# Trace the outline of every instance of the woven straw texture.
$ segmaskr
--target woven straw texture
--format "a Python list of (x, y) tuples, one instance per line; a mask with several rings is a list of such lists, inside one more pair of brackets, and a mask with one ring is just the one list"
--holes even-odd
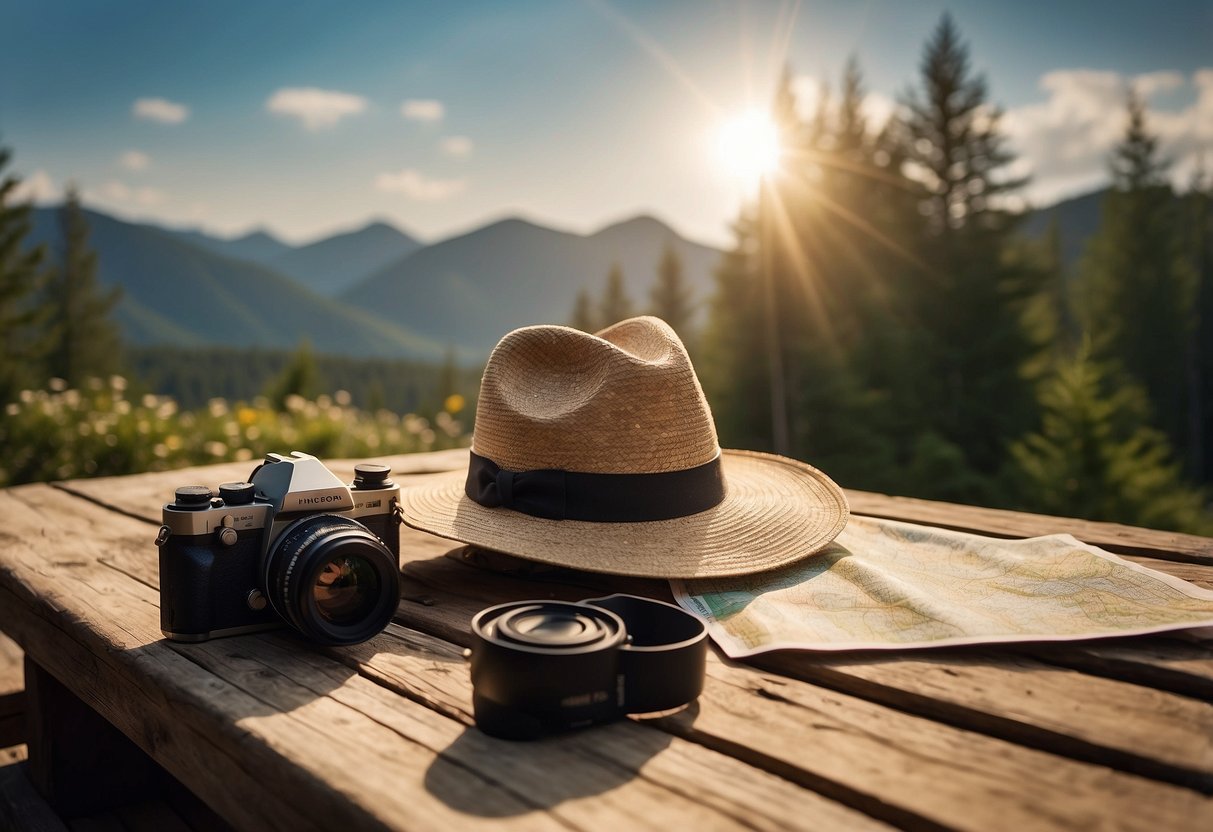
[[(721, 454), (709, 407), (684, 347), (670, 326), (655, 317), (632, 318), (594, 335), (559, 326), (526, 327), (507, 334), (492, 352), (482, 380), (472, 449), (509, 471), (556, 469), (589, 473), (662, 473), (700, 466)], [(746, 574), (784, 566), (819, 551), (842, 530), (849, 512), (844, 494), (826, 475), (807, 464), (777, 456), (726, 450), (721, 456), (727, 494), (721, 504), (698, 514), (666, 521), (607, 523), (535, 518), (509, 509), (482, 507), (464, 495), (465, 472), (453, 472), (430, 485), (404, 490), (401, 497), (405, 523), (430, 533), (539, 562), (613, 574), (669, 578), (692, 578)]]
[(645, 317), (626, 320), (594, 336), (561, 326), (538, 326), (519, 329), (507, 334), (493, 351), (485, 370), (478, 401), (473, 450), (509, 470), (557, 469), (590, 473), (654, 473), (691, 468), (711, 461), (720, 451), (709, 407), (687, 354), (676, 333), (661, 319)]
[(629, 523), (600, 523), (546, 520), (503, 509), (484, 508), (465, 496), (463, 472), (445, 474), (441, 483), (402, 491), (404, 520), (409, 526), (448, 538), (538, 562), (609, 574), (664, 578), (701, 578), (748, 574), (790, 564), (822, 550), (844, 528), (848, 515), (847, 501), (838, 486), (816, 468), (787, 458), (743, 451), (724, 451), (722, 458), (728, 490), (724, 501), (716, 507), (691, 516), (664, 521)]

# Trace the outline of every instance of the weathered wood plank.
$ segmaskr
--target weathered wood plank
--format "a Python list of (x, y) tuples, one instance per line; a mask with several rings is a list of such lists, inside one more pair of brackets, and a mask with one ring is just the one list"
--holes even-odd
[[(41, 554), (0, 542), (0, 615), (31, 656), (74, 685), (77, 692), (238, 827), (263, 829), (390, 828), (473, 828), (481, 819), (453, 809), (424, 787), (427, 768), (451, 788), (477, 794), (481, 805), (501, 815), (494, 822), (524, 828), (564, 828), (547, 814), (525, 804), (505, 790), (441, 759), (328, 697), (318, 697), (265, 666), (250, 672), (259, 695), (268, 687), (300, 703), (296, 710), (285, 712), (238, 685), (249, 677), (222, 678), (159, 638), (155, 591), (95, 562), (98, 553), (132, 538), (145, 547), (146, 527), (49, 489), (0, 493), (0, 512), (15, 539), (41, 539)], [(357, 736), (365, 733), (381, 743), (396, 737), (394, 753), (370, 753)], [(413, 704), (419, 718), (451, 722), (435, 712)], [(220, 642), (200, 646), (212, 653)]]
[(871, 492), (846, 490), (852, 513), (899, 520), (994, 536), (1027, 537), (1059, 533), (1071, 534), (1081, 540), (1117, 553), (1139, 555), (1213, 566), (1213, 538), (1180, 533), (1145, 529), (1121, 524), (1051, 516), (885, 495)]
[(1124, 554), (1125, 559), (1154, 570), (1161, 571), (1206, 589), (1213, 589), (1213, 566), (1185, 562), (1160, 560), (1159, 558)]
[[(872, 511), (866, 513), (996, 536), (1018, 537), (1067, 532), (1087, 542), (1124, 554), (1143, 565), (1213, 589), (1213, 558), (1189, 557), (1202, 546), (1213, 547), (1213, 539), (1116, 525), (901, 498), (889, 498), (865, 492), (847, 492)], [(248, 477), (249, 463), (227, 463), (166, 472), (55, 483), (56, 487), (127, 514), (159, 524), (161, 507), (179, 485), (196, 482), (213, 486), (228, 479)], [(388, 457), (384, 459), (398, 474), (393, 476), (403, 487), (424, 484), (429, 473), (460, 468), (466, 464), (466, 451), (459, 450)], [(402, 545), (434, 551), (433, 536), (402, 529)], [(337, 475), (350, 478), (357, 460), (334, 460), (327, 462)], [(907, 505), (922, 515), (902, 516), (898, 512)], [(947, 522), (954, 511), (957, 520)]]
[[(1098, 654), (1089, 654), (1085, 644), (1067, 644), (1052, 648), (1047, 645), (1031, 645), (1021, 648), (1009, 648), (1056, 663), (1055, 657), (1063, 655), (1077, 659), (1070, 667), (1124, 681), (1155, 686), (1175, 693), (1208, 697), (1213, 673), (1213, 655), (1197, 656), (1193, 647), (1173, 644), (1165, 639), (1151, 639), (1148, 651), (1140, 650), (1143, 640), (1110, 642), (1100, 645)], [(113, 479), (106, 487), (106, 499), (124, 511), (158, 523), (163, 488), (149, 488), (150, 477), (165, 478), (167, 473)], [(582, 573), (575, 573), (578, 586), (606, 592), (620, 590), (669, 598), (663, 582), (627, 581)], [(448, 550), (452, 543), (406, 528), (400, 533), (404, 557), (419, 561)], [(1137, 556), (1130, 556), (1137, 562), (1186, 579), (1196, 578), (1213, 587), (1213, 566)], [(405, 601), (424, 601), (425, 586), (414, 586), (405, 590)], [(404, 483), (424, 482), (426, 477), (405, 475), (400, 478)], [(114, 556), (110, 559), (121, 568), (137, 573), (138, 565), (121, 567)], [(102, 481), (75, 481), (71, 487), (98, 483)], [(219, 480), (216, 476), (208, 474), (202, 479)], [(1145, 532), (1152, 540), (1155, 535), (1167, 533)], [(398, 457), (388, 461), (397, 465)]]
[[(671, 817), (685, 817), (712, 828), (746, 826), (748, 822), (637, 773), (673, 742), (668, 733), (644, 732), (646, 743), (626, 761), (605, 756), (599, 743), (506, 744), (467, 730), (466, 724), (410, 700), (329, 659), (322, 659), (294, 642), (286, 649), (272, 637), (224, 639), (197, 645), (175, 645), (156, 641), (155, 590), (99, 563), (99, 552), (125, 548), (135, 562), (148, 547), (146, 525), (48, 489), (32, 494), (0, 494), (0, 501), (25, 496), (26, 524), (48, 523), (52, 514), (65, 526), (46, 533), (48, 551), (88, 531), (91, 543), (75, 552), (71, 561), (3, 550), (3, 567), (10, 572), (0, 583), (0, 607), (23, 586), (25, 596), (11, 606), (31, 608), (25, 618), (34, 617), (41, 601), (65, 611), (65, 621), (82, 624), (54, 640), (79, 640), (101, 633), (100, 652), (119, 659), (141, 654), (138, 681), (149, 680), (151, 692), (184, 697), (193, 713), (178, 706), (151, 729), (120, 712), (115, 720), (139, 736), (154, 731), (153, 755), (164, 750), (187, 721), (192, 731), (206, 731), (215, 754), (240, 757), (257, 773), (243, 790), (219, 773), (233, 764), (230, 758), (204, 786), (229, 791), (227, 801), (261, 801), (261, 782), (268, 781), (266, 792), (295, 795), (294, 815), (276, 822), (331, 826), (346, 820), (362, 828), (455, 826), (463, 829), (473, 820), (537, 827), (667, 827)], [(809, 795), (800, 800), (801, 807), (821, 804), (838, 819), (825, 825), (842, 829), (866, 823), (862, 816)], [(192, 785), (202, 782), (193, 763), (169, 752), (164, 763)], [(746, 768), (702, 748), (675, 752), (694, 759), (715, 761), (737, 775)], [(20, 619), (14, 631), (34, 643), (49, 627)], [(169, 681), (152, 660), (181, 671), (179, 659), (191, 665), (184, 677)], [(265, 755), (275, 749), (303, 771), (294, 774)], [(769, 786), (775, 779), (759, 771), (739, 779)], [(64, 500), (82, 504), (67, 514), (79, 519), (63, 524)], [(244, 826), (267, 820), (234, 814)], [(558, 760), (562, 778), (551, 779), (552, 759)], [(85, 678), (81, 687), (105, 687), (92, 678)], [(31, 655), (42, 656), (42, 644), (30, 643)], [(785, 800), (800, 795), (783, 783)], [(512, 761), (506, 771), (496, 762), (505, 755)], [(120, 667), (112, 669), (114, 676), (134, 676)], [(101, 693), (97, 706), (114, 708)]]
[[(566, 760), (558, 767), (570, 781), (565, 788), (577, 781), (614, 782), (629, 766), (642, 767), (645, 779), (659, 778), (659, 785), (673, 794), (663, 794), (660, 806), (648, 805), (648, 812), (658, 816), (681, 805), (684, 798), (709, 806), (720, 803), (716, 810), (760, 828), (780, 829), (809, 828), (864, 828), (877, 823), (860, 814), (804, 791), (764, 772), (742, 765), (727, 756), (665, 736), (658, 741), (672, 746), (650, 760), (642, 752), (653, 745), (653, 737), (638, 726), (624, 724), (590, 734), (575, 734), (561, 740), (583, 758), (614, 761), (610, 771), (579, 777), (577, 759)], [(384, 668), (398, 668), (401, 661), (408, 663), (410, 648), (405, 640), (382, 637), (362, 646), (330, 650), (330, 654), (367, 676), (470, 725), (470, 684), (458, 647), (414, 632), (412, 638), (424, 640), (423, 659), (412, 658), (411, 670), (417, 672), (409, 687), (401, 686), (399, 675), (385, 674)], [(108, 553), (104, 561), (120, 563), (124, 570), (151, 587), (157, 582), (149, 557), (126, 550), (124, 555)], [(497, 743), (486, 738), (492, 752), (482, 757), (479, 747), (462, 764), (476, 769), (478, 760), (532, 755), (532, 746)], [(440, 698), (417, 696), (416, 686), (439, 685), (444, 694)], [(625, 793), (631, 811), (648, 803)], [(699, 771), (704, 778), (685, 779), (687, 770)], [(448, 542), (425, 536), (443, 550), (449, 546)], [(434, 663), (432, 656), (443, 656), (446, 661)], [(359, 656), (366, 661), (351, 662), (351, 656)], [(392, 626), (398, 635), (409, 631)], [(457, 666), (453, 673), (449, 665), (453, 661)], [(661, 587), (662, 582), (644, 582)]]
[(68, 832), (68, 828), (33, 787), (26, 776), (22, 764), (12, 763), (7, 765), (0, 765), (0, 829), (27, 832)]
[[(429, 622), (437, 621), (441, 623), (451, 618), (448, 606), (449, 599), (445, 597), (444, 593), (434, 593), (433, 586), (422, 583), (416, 586), (416, 594), (417, 602), (412, 603), (406, 602), (402, 606), (407, 618), (413, 612), (418, 612)], [(820, 776), (825, 777), (828, 789), (828, 783), (833, 783), (832, 788), (836, 788), (840, 794), (844, 794), (846, 800), (856, 805), (867, 805), (868, 800), (877, 800), (877, 802), (884, 802), (883, 784), (876, 791), (876, 796), (865, 791), (866, 787), (864, 777), (856, 776), (853, 771), (846, 776), (855, 778), (841, 783), (828, 779), (828, 773), (820, 773)], [(880, 815), (890, 819), (903, 820), (909, 819), (914, 824), (933, 824), (935, 815), (923, 815), (922, 810), (915, 806), (909, 797), (904, 797), (899, 802), (893, 801), (893, 809), (888, 810), (893, 814)], [(764, 766), (783, 776), (787, 776), (805, 770), (799, 767), (799, 760), (790, 760), (782, 758), (777, 754), (769, 752), (777, 750), (757, 750)], [(704, 742), (708, 745), (721, 748), (731, 753), (738, 752), (738, 748), (733, 747), (739, 742), (738, 737), (725, 733), (693, 737), (694, 740)], [(479, 603), (474, 598), (462, 605), (466, 608), (461, 610), (462, 620), (455, 626), (466, 629), (466, 620), (467, 608), (478, 609)], [(1055, 765), (1058, 758), (1050, 757), (1046, 754), (1040, 754), (1040, 759), (1037, 759), (1035, 765), (1042, 765), (1046, 769), (1051, 765)], [(756, 697), (750, 697), (751, 707), (753, 707), (753, 700), (760, 700), (765, 699), (778, 702), (778, 699), (770, 699), (771, 690), (767, 688), (767, 693), (761, 693)], [(1123, 824), (1130, 826), (1137, 824), (1141, 820), (1139, 815), (1124, 815), (1128, 820), (1122, 820)], [(807, 737), (802, 734), (798, 736), (797, 742), (803, 746), (807, 743), (813, 742), (816, 737)], [(536, 586), (534, 582), (522, 582), (522, 586), (530, 588), (529, 596), (534, 598)], [(548, 594), (560, 594), (557, 585), (540, 585), (547, 587)], [(815, 776), (819, 776), (815, 769), (810, 769), (808, 775), (800, 774), (796, 776), (808, 777), (809, 782)], [(1207, 811), (1206, 804), (1200, 803), (1194, 805), (1194, 811)], [(1166, 799), (1168, 795), (1173, 798), (1176, 791), (1167, 792), (1163, 799), (1163, 803), (1171, 804), (1171, 800)], [(806, 685), (802, 682), (797, 682), (808, 689), (816, 691), (816, 695), (821, 695), (821, 691), (810, 685)], [(1074, 815), (1069, 815), (1066, 822), (1083, 820), (1081, 816)], [(924, 786), (922, 782), (918, 782), (919, 791), (926, 793), (930, 791), (928, 786)], [(420, 601), (428, 594), (433, 606), (427, 606)], [(904, 751), (912, 757), (913, 745), (912, 741)], [(993, 758), (1000, 758), (1001, 744), (996, 751), (991, 754)], [(502, 582), (499, 576), (495, 576), (491, 583), (498, 586)], [(1094, 769), (1106, 771), (1097, 767), (1082, 767), (1082, 770), (1087, 771)], [(1128, 782), (1138, 783), (1143, 782), (1128, 776)], [(1149, 803), (1149, 799), (1139, 793), (1136, 799), (1146, 799)], [(957, 733), (967, 737), (971, 736), (961, 730)], [(974, 760), (970, 760), (969, 765), (979, 765)], [(1179, 794), (1193, 794), (1179, 789)], [(437, 633), (439, 628), (426, 627)], [(899, 714), (902, 719), (911, 719), (903, 714)], [(908, 799), (911, 805), (907, 809), (905, 804)], [(952, 776), (944, 773), (935, 773), (941, 776)], [(1042, 760), (1053, 760), (1047, 764), (1042, 763)], [(781, 767), (786, 767), (791, 764), (791, 769), (786, 770)], [(159, 505), (155, 505), (155, 511), (159, 512)], [(1059, 819), (1053, 819), (1054, 824), (1058, 824)], [(1006, 793), (999, 799), (1007, 799)], [(904, 817), (895, 813), (906, 813)], [(784, 679), (785, 684), (793, 681)], [(586, 593), (582, 591), (576, 592), (581, 595)], [(824, 729), (828, 735), (830, 729)], [(982, 737), (986, 742), (993, 742)], [(1081, 764), (1068, 763), (1073, 766)], [(983, 793), (979, 787), (978, 794)], [(757, 718), (763, 719), (760, 713)], [(746, 671), (751, 674), (755, 671)], [(869, 707), (874, 707), (869, 702)], [(924, 720), (918, 720), (920, 724)], [(795, 775), (791, 779), (796, 780)], [(889, 709), (884, 708), (883, 712)], [(1206, 817), (1202, 813), (1201, 817)], [(976, 756), (980, 756), (979, 752)]]
[(17, 745), (24, 742), (25, 732), (25, 708), (23, 670), (23, 654), (18, 645), (0, 632), (0, 749)]
[[(618, 761), (651, 783), (757, 829), (781, 830), (785, 829), (864, 828), (878, 824), (874, 820), (722, 754), (668, 735), (657, 737), (648, 727), (625, 721), (605, 729), (570, 734), (548, 745), (577, 761), (582, 757)], [(396, 691), (471, 726), (471, 684), (459, 648), (443, 640), (393, 624), (385, 633), (362, 645), (327, 651), (335, 658), (358, 668), (359, 672)], [(505, 769), (528, 763), (517, 755), (526, 747), (493, 742), (471, 731), (460, 753), (469, 763), (488, 751)], [(567, 771), (568, 759), (551, 759), (552, 768)], [(565, 789), (568, 785), (553, 781), (548, 784), (550, 789)], [(655, 744), (663, 747), (659, 755), (650, 753)], [(691, 823), (679, 813), (679, 826)]]
[(980, 650), (920, 652), (921, 658), (865, 656), (809, 660), (802, 655), (783, 652), (756, 657), (750, 664), (940, 720), (1070, 756), (1213, 793), (1213, 704), (1161, 691), (1052, 666), (1026, 656), (1016, 657)]
[(0, 695), (0, 748), (4, 748), (17, 745), (24, 742), (26, 734), (25, 725), (25, 696), (24, 691), (17, 691), (11, 693)]
[(24, 687), (23, 676), (23, 654), (19, 646), (10, 638), (0, 632), (0, 697), (22, 691)]
[[(659, 721), (666, 730), (731, 754), (897, 825), (915, 828), (939, 827), (984, 829), (1086, 826), (1111, 820), (1125, 828), (1148, 828), (1195, 819), (1213, 823), (1213, 802), (1195, 792), (1156, 783), (938, 723), (799, 681), (712, 659), (705, 695), (688, 712)], [(480, 576), (456, 563), (431, 562), (406, 566), (406, 575), (426, 586), (432, 604), (401, 604), (405, 623), (450, 641), (467, 642), (467, 620), (482, 605), (520, 596), (536, 586), (501, 575)], [(545, 582), (539, 597), (574, 598), (586, 595), (580, 587)], [(1114, 800), (1126, 800), (1124, 807), (1111, 808)], [(1188, 746), (1199, 746), (1203, 739), (1189, 739)]]
[[(844, 828), (881, 826), (870, 819), (702, 747), (682, 742), (671, 752), (672, 736), (625, 722), (591, 732), (545, 739), (534, 743), (511, 743), (493, 739), (469, 728), (470, 688), (465, 665), (453, 646), (436, 643), (422, 660), (439, 683), (464, 679), (463, 702), (446, 699), (444, 713), (457, 704), (464, 709), (463, 727), (457, 732), (424, 732), (409, 724), (397, 703), (399, 694), (380, 684), (361, 661), (350, 665), (369, 678), (335, 688), (334, 696), (387, 726), (409, 731), (411, 736), (459, 766), (497, 778), (503, 786), (517, 788), (521, 799), (547, 807), (554, 816), (576, 828), (594, 828), (612, 816), (630, 828), (661, 828), (674, 821), (689, 828), (745, 827), (771, 829)], [(286, 638), (263, 637), (277, 653), (272, 663), (295, 678), (313, 680), (335, 672), (332, 661), (295, 649)], [(451, 792), (448, 799), (466, 812), (481, 813), (476, 797)], [(746, 793), (744, 805), (720, 799), (719, 792)], [(763, 807), (755, 803), (751, 789), (779, 803)], [(378, 645), (394, 647), (393, 656), (401, 657), (403, 644), (380, 638)], [(366, 655), (366, 647), (333, 649), (334, 654), (353, 652)], [(685, 781), (694, 773), (709, 778), (693, 784)], [(435, 792), (447, 797), (434, 782)]]
[(25, 663), (28, 702), (27, 737), (29, 760), (26, 771), (31, 782), (57, 813), (68, 818), (101, 813), (123, 804), (159, 793), (166, 780), (163, 770), (118, 730), (27, 656)]
[(1112, 678), (1133, 680), (1141, 684), (1185, 695), (1209, 702), (1213, 701), (1213, 655), (1208, 646), (1171, 639), (1142, 639), (1103, 643), (1089, 642), (1068, 650), (1043, 645), (1032, 651), (1035, 656), (1050, 663)]
[[(1012, 666), (1026, 656), (1048, 664), (1065, 666), (1107, 678), (1213, 701), (1213, 654), (1204, 643), (1186, 642), (1172, 636), (1098, 640), (1082, 642), (1009, 644), (983, 650), (991, 657), (1005, 657)], [(401, 620), (409, 621), (418, 602), (436, 597), (430, 586), (455, 597), (468, 596), (476, 600), (463, 606), (468, 616), (483, 604), (521, 596), (508, 594), (536, 588), (534, 583), (482, 570), (472, 573), (462, 567), (464, 549), (455, 549), (449, 557), (414, 561), (405, 565), (405, 597), (401, 607)], [(542, 585), (552, 597), (576, 598), (613, 591), (609, 577), (566, 570), (547, 574)], [(670, 600), (666, 582), (627, 580), (617, 590)], [(828, 666), (832, 658), (805, 652), (799, 660), (815, 666)], [(947, 653), (912, 651), (906, 660), (913, 661)], [(467, 624), (456, 617), (449, 622), (454, 633)], [(908, 656), (901, 653), (883, 659), (891, 665)], [(1007, 695), (1012, 700), (1024, 692), (1013, 689)]]
[[(713, 661), (709, 667), (712, 684), (698, 710), (663, 718), (669, 730), (710, 745), (734, 743), (744, 731), (745, 745), (737, 748), (740, 757), (778, 772), (830, 796), (874, 813), (891, 803), (949, 828), (986, 829), (1094, 828), (1198, 828), (1213, 823), (1213, 806), (1208, 798), (1174, 786), (1156, 793), (1157, 784), (1092, 765), (1060, 762), (1060, 758), (956, 730), (950, 730), (841, 694), (829, 694), (805, 683)], [(906, 817), (906, 826), (920, 825)]]

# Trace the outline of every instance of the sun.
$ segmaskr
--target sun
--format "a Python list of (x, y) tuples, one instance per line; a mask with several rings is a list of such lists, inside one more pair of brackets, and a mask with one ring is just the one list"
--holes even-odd
[(756, 109), (747, 111), (721, 124), (716, 134), (716, 150), (717, 160), (724, 169), (748, 185), (754, 185), (761, 177), (773, 173), (779, 166), (781, 151), (777, 129), (767, 113)]

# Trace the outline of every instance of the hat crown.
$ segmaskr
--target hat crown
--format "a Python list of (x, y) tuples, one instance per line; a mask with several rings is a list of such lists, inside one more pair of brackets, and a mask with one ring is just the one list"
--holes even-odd
[(690, 468), (710, 462), (720, 451), (710, 409), (681, 339), (663, 320), (647, 316), (625, 320), (593, 335), (563, 326), (534, 326), (515, 330), (504, 337), (491, 354), (482, 379), (472, 449), (509, 471), (555, 469), (593, 473), (659, 473)]

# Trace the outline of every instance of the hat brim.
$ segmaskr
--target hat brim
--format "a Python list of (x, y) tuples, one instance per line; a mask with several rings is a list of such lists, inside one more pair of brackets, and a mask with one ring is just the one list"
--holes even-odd
[(471, 501), (464, 492), (465, 471), (450, 472), (430, 485), (402, 489), (403, 520), (410, 527), (450, 539), (542, 563), (607, 574), (670, 579), (721, 577), (748, 574), (782, 567), (820, 551), (843, 530), (850, 511), (843, 491), (821, 471), (803, 462), (762, 453), (726, 450), (721, 453), (727, 495), (719, 505), (694, 515), (663, 521), (609, 523), (536, 518), (506, 508), (488, 508)]

